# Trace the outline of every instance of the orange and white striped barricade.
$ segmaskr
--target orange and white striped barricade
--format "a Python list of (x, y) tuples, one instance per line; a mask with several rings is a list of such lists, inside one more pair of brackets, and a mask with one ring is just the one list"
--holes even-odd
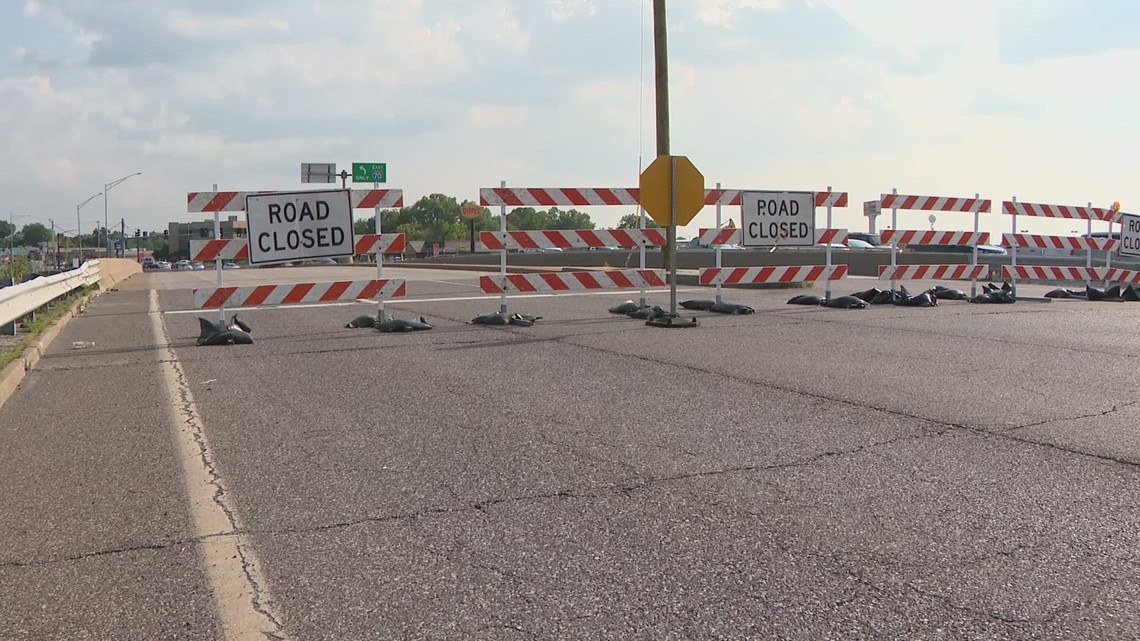
[[(900, 270), (897, 260), (898, 246), (909, 243), (949, 246), (966, 244), (974, 246), (969, 270), (961, 270), (964, 275), (968, 275), (971, 282), (971, 296), (977, 296), (977, 282), (986, 272), (984, 265), (979, 269), (977, 244), (987, 244), (989, 235), (980, 231), (980, 214), (992, 212), (992, 200), (983, 199), (977, 194), (971, 198), (913, 195), (899, 194), (896, 188), (889, 193), (880, 195), (880, 209), (890, 208), (892, 213), (891, 228), (881, 234), (882, 242), (892, 245), (890, 266), (880, 268), (880, 278), (890, 278), (892, 292), (900, 275), (939, 270)], [(974, 213), (973, 232), (929, 232), (898, 229), (898, 210)], [(955, 273), (954, 269), (947, 269), (944, 273)], [(935, 223), (931, 213), (930, 223)], [(936, 265), (919, 267), (941, 267)]]
[(506, 314), (508, 293), (531, 293), (539, 291), (560, 292), (638, 288), (642, 293), (642, 300), (644, 305), (646, 288), (666, 285), (663, 270), (651, 270), (644, 268), (636, 270), (562, 272), (557, 274), (506, 274), (506, 256), (509, 251), (555, 249), (595, 249), (609, 247), (662, 247), (667, 241), (664, 229), (642, 229), (562, 230), (514, 230), (503, 232), (482, 231), (480, 235), (480, 244), (489, 251), (499, 251), (501, 256), (501, 272), (496, 277), (484, 276), (479, 280), (483, 293), (500, 294), (500, 311)]
[(482, 292), (490, 294), (500, 294), (508, 292), (523, 293), (594, 291), (617, 289), (631, 289), (639, 286), (662, 287), (666, 285), (665, 272), (660, 269), (638, 269), (632, 270), (588, 271), (528, 274), (512, 274), (480, 277), (480, 285)]
[[(190, 260), (201, 262), (215, 260), (248, 260), (249, 256), (248, 240), (243, 238), (235, 239), (195, 240), (190, 241)], [(389, 233), (387, 234), (368, 234), (354, 236), (355, 253), (359, 255), (401, 253), (407, 248), (404, 233)]]
[(1140, 271), (1120, 268), (1106, 268), (1104, 277), (1105, 283), (1114, 283), (1124, 285), (1140, 285)]
[[(214, 184), (214, 190), (206, 192), (188, 192), (187, 197), (187, 212), (192, 213), (212, 212), (214, 216), (214, 239), (206, 241), (191, 241), (191, 260), (215, 260), (216, 290), (224, 289), (223, 260), (240, 260), (249, 258), (248, 240), (244, 239), (220, 239), (220, 212), (238, 212), (246, 210), (246, 196), (276, 193), (272, 191), (219, 191)], [(365, 247), (381, 249), (386, 241), (391, 251), (403, 250), (405, 243), (403, 235), (381, 235), (381, 210), (387, 208), (398, 208), (403, 206), (403, 192), (399, 189), (354, 189), (350, 191), (350, 202), (353, 209), (374, 209), (377, 233), (356, 238), (356, 252), (368, 254), (372, 251), (361, 252), (361, 239), (372, 237), (373, 242)], [(377, 280), (383, 280), (383, 253), (377, 253)], [(225, 320), (226, 302), (229, 298), (224, 298), (218, 307), (220, 320)], [(378, 305), (379, 315), (383, 314), (384, 298), (381, 294)]]
[[(480, 188), (480, 206), (500, 206), (500, 230), (496, 232), (483, 231), (479, 236), (483, 249), (500, 252), (499, 282), (507, 281), (508, 250), (598, 247), (618, 246), (627, 248), (640, 247), (640, 269), (646, 269), (645, 245), (634, 241), (644, 242), (649, 236), (645, 233), (653, 231), (654, 246), (666, 245), (663, 231), (644, 229), (645, 213), (640, 207), (638, 188), (528, 188), (506, 187), (506, 181), (501, 181), (499, 187)], [(620, 233), (598, 236), (596, 230), (562, 230), (557, 234), (548, 234), (543, 231), (508, 232), (506, 222), (508, 207), (551, 207), (555, 206), (639, 206), (639, 230), (600, 230), (604, 232), (637, 232), (635, 237)], [(500, 297), (500, 312), (506, 313), (508, 308), (507, 287), (498, 290)], [(640, 305), (647, 305), (646, 290), (640, 287)], [(594, 236), (582, 233), (589, 231)]]
[[(1018, 233), (1009, 233), (1002, 236), (1002, 246), (1010, 248), (1012, 254), (1019, 248), (1052, 249), (1068, 249), (1074, 251), (1087, 251), (1086, 266), (1082, 268), (1049, 268), (1037, 270), (1015, 269), (1003, 270), (1003, 276), (1011, 279), (1085, 282), (1086, 286), (1094, 280), (1104, 279), (1107, 284), (1106, 274), (1110, 271), (1110, 264), (1103, 269), (1093, 268), (1092, 263), (1092, 251), (1106, 251), (1110, 257), (1112, 252), (1116, 251), (1120, 242), (1111, 238), (1080, 237)], [(1010, 267), (1017, 266), (1015, 260)], [(1081, 276), (1074, 280), (1073, 275)]]
[[(1017, 216), (1025, 216), (1055, 218), (1070, 220), (1084, 220), (1087, 224), (1087, 232), (1091, 238), (1093, 221), (1104, 221), (1109, 223), (1110, 239), (1113, 223), (1116, 219), (1116, 212), (1111, 208), (1094, 207), (1091, 202), (1084, 206), (1055, 205), (1019, 202), (1016, 197), (1003, 202), (1003, 212), (1011, 217), (1011, 233), (1002, 239), (1012, 241), (1010, 271), (1013, 287), (1016, 292), (1016, 280), (1020, 274), (1072, 274), (1072, 270), (1061, 270), (1053, 269), (1040, 271), (1034, 270), (1025, 271), (1017, 269), (1017, 247), (1034, 247), (1039, 245), (1021, 244), (1038, 242), (1034, 238), (1041, 238), (1041, 243), (1060, 242), (1078, 242), (1084, 239), (1073, 239), (1069, 241), (1058, 241), (1059, 236), (1043, 236), (1035, 237), (1018, 231)], [(1087, 286), (1095, 279), (1095, 274), (1104, 272), (1094, 271), (1092, 249), (1103, 249), (1092, 242), (1080, 242), (1080, 249), (1087, 249), (1084, 281)], [(1025, 278), (1022, 280), (1069, 280), (1050, 278)], [(1106, 259), (1106, 269), (1111, 267), (1111, 250)]]
[[(717, 289), (719, 302), (722, 285), (810, 282), (826, 281), (827, 295), (830, 299), (832, 281), (846, 279), (848, 274), (848, 265), (824, 265), (725, 268), (721, 265), (700, 270), (700, 284), (705, 285), (714, 285)], [(743, 230), (739, 228), (703, 229), (699, 229), (699, 244), (703, 246), (712, 246), (718, 249), (725, 245), (739, 245), (743, 239)], [(818, 244), (844, 244), (848, 236), (848, 229), (815, 229), (815, 238)]]
[[(496, 232), (481, 232), (480, 239), (484, 249), (500, 252), (500, 283), (507, 277), (508, 250), (622, 247), (639, 249), (641, 270), (646, 270), (646, 247), (662, 247), (668, 243), (663, 229), (644, 228), (645, 214), (640, 207), (640, 196), (638, 188), (508, 188), (503, 180), (498, 187), (480, 188), (480, 206), (500, 206), (500, 230)], [(639, 225), (637, 229), (582, 230), (506, 231), (507, 207), (561, 207), (638, 206)], [(647, 304), (646, 280), (638, 280), (641, 306)], [(507, 313), (507, 287), (500, 292), (500, 312)], [(706, 190), (706, 201), (710, 194)]]
[(1003, 278), (1013, 281), (1019, 280), (1032, 281), (1063, 282), (1089, 282), (1097, 280), (1104, 280), (1110, 270), (1104, 268), (1090, 267), (1048, 266), (1018, 265), (1004, 265), (1002, 269)]
[(312, 303), (348, 302), (353, 301), (405, 297), (406, 285), (404, 279), (371, 279), (373, 280), (322, 282), (287, 284), (272, 284), (241, 287), (218, 287), (193, 290), (195, 308), (202, 309), (271, 306)]
[(846, 278), (848, 274), (848, 265), (807, 265), (803, 266), (766, 266), (762, 267), (706, 268), (700, 270), (700, 284), (705, 285), (714, 285), (723, 284), (728, 285), (814, 282), (822, 280), (829, 282)]
[[(837, 192), (828, 187), (827, 191), (813, 192), (815, 207), (826, 207), (826, 229), (815, 229), (815, 243), (826, 243), (824, 270), (803, 270), (780, 266), (779, 276), (772, 276), (769, 271), (758, 268), (744, 268), (762, 270), (755, 272), (735, 272), (723, 269), (721, 250), (724, 245), (741, 244), (744, 238), (744, 229), (726, 228), (721, 224), (718, 210), (718, 227), (713, 229), (700, 229), (699, 234), (699, 244), (713, 246), (716, 251), (716, 262), (714, 267), (701, 269), (700, 283), (716, 285), (716, 302), (722, 301), (722, 286), (726, 284), (760, 283), (765, 282), (814, 282), (818, 280), (826, 280), (826, 296), (830, 299), (832, 292), (832, 281), (847, 278), (847, 265), (840, 269), (834, 269), (832, 251), (832, 244), (844, 244), (847, 239), (847, 229), (832, 229), (833, 207), (847, 207), (849, 195), (845, 192)], [(726, 199), (728, 204), (743, 205), (742, 190), (725, 191), (717, 190), (719, 195)], [(744, 280), (726, 279), (724, 274), (739, 273)], [(764, 280), (750, 280), (755, 277), (779, 279), (774, 281)], [(790, 281), (781, 279), (803, 277), (801, 281)]]

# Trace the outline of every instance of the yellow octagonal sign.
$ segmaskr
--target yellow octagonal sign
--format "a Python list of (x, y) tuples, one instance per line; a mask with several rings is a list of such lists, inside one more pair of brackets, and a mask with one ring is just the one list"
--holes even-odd
[(659, 226), (666, 227), (673, 225), (671, 220), (672, 176), (674, 160), (676, 161), (677, 201), (676, 206), (677, 226), (687, 225), (704, 206), (705, 192), (704, 177), (686, 156), (658, 156), (642, 173), (639, 180), (640, 204)]

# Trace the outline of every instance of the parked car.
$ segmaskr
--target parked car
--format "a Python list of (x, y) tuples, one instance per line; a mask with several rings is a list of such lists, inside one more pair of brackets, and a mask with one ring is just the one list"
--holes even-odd
[(222, 264), (223, 269), (239, 269), (239, 267), (236, 263), (232, 262), (226, 262)]
[(184, 270), (192, 270), (193, 268), (191, 263), (187, 260), (180, 260), (173, 265), (173, 269), (181, 271)]
[(880, 235), (878, 233), (866, 232), (848, 232), (848, 240), (858, 240), (866, 243), (874, 247), (879, 246), (883, 246)]
[(192, 270), (205, 270), (207, 266), (201, 262), (195, 261), (191, 263)]
[(850, 249), (875, 249), (874, 245), (866, 241), (849, 237), (846, 242), (846, 246)]
[(327, 257), (319, 258), (310, 259), (304, 262), (304, 264), (309, 265), (336, 265), (337, 263), (335, 259)]

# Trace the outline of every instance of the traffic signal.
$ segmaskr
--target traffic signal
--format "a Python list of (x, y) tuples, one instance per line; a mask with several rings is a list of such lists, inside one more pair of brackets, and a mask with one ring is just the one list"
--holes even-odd
[(163, 230), (163, 234), (164, 238), (168, 238), (169, 236), (169, 230), (167, 229), (168, 230)]
[(135, 229), (135, 233), (133, 234), (137, 237), (140, 237), (141, 235), (141, 230), (137, 229)]

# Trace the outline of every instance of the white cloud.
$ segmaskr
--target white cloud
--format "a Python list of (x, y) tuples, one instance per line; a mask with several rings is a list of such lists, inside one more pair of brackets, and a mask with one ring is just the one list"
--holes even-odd
[(562, 20), (576, 17), (580, 15), (592, 16), (596, 15), (597, 9), (593, 0), (551, 0), (551, 13), (554, 18), (558, 20)]
[[(474, 3), (455, 0), (253, 0), (238, 7), (225, 0), (107, 3), (84, 0), (33, 0), (15, 13), (23, 23), (5, 36), (17, 58), (0, 75), (0, 186), (15, 209), (43, 218), (61, 215), (107, 181), (140, 170), (145, 174), (115, 190), (114, 211), (159, 229), (170, 219), (186, 219), (185, 192), (218, 184), (235, 189), (295, 188), (299, 162), (388, 161), (391, 186), (403, 188), (409, 202), (436, 191), (467, 199), (503, 178), (514, 186), (632, 186), (640, 156), (652, 156), (654, 135), (652, 60), (646, 0), (537, 2), (514, 0)], [(837, 214), (847, 227), (863, 226), (857, 203), (891, 188), (934, 195), (972, 195), (1066, 204), (1116, 200), (1139, 209), (1140, 187), (1132, 186), (1130, 154), (1140, 139), (1130, 106), (1140, 100), (1140, 52), (1125, 46), (1046, 50), (1039, 39), (1013, 44), (998, 26), (1025, 16), (1044, 34), (1072, 10), (1067, 0), (1054, 0), (1049, 11), (1024, 3), (971, 0), (933, 5), (905, 0), (704, 0), (670, 4), (671, 22), (685, 26), (670, 33), (673, 150), (690, 156), (709, 180), (729, 187), (848, 190), (854, 206)], [(592, 211), (603, 226), (630, 212), (614, 208)], [(52, 49), (23, 32), (53, 35), (60, 43)], [(713, 213), (701, 212), (693, 226), (708, 225)], [(647, 52), (644, 82), (639, 84), (641, 56)], [(994, 228), (1009, 223), (995, 215)]]
[(778, 11), (785, 7), (783, 0), (698, 0), (696, 14), (699, 20), (705, 23), (713, 25), (723, 25), (731, 21), (737, 12), (746, 9), (764, 11)]

